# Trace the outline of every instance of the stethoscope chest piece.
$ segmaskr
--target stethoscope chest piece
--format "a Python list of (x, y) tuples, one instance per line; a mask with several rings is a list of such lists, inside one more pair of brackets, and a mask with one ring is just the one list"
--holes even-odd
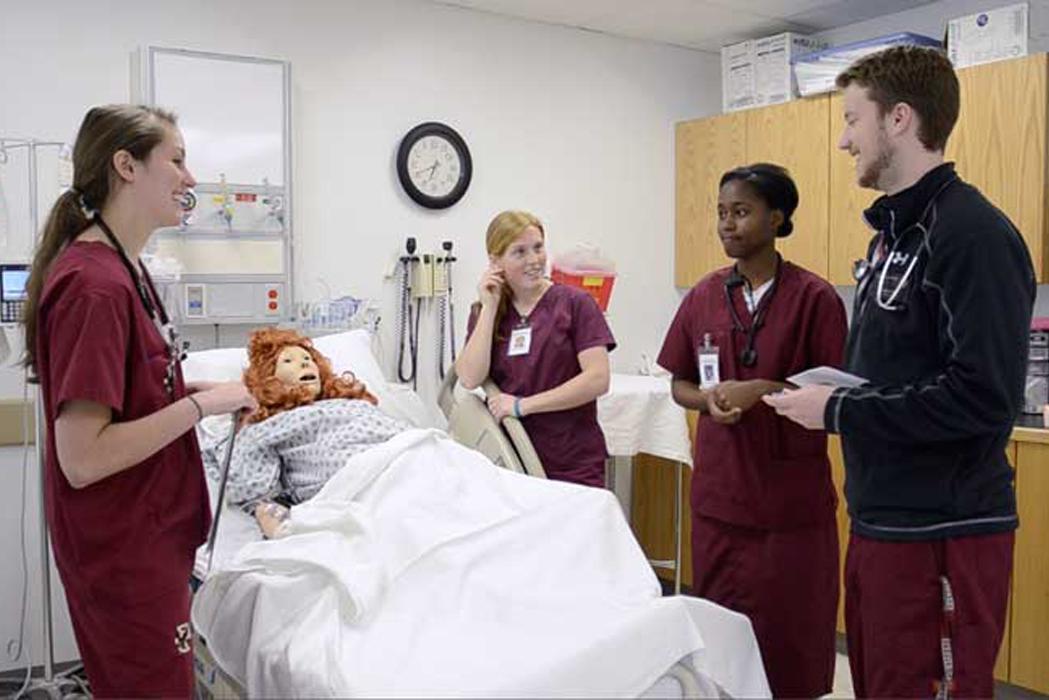
[(852, 266), (852, 275), (855, 281), (862, 281), (868, 274), (871, 268), (871, 264), (869, 260), (865, 258), (861, 259), (855, 260)]

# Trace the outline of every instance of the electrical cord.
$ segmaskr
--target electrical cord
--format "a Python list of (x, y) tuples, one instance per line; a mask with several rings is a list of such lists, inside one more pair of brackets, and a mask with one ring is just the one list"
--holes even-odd
[[(398, 309), (398, 327), (399, 331), (397, 365), (397, 372), (399, 380), (404, 383), (412, 382), (414, 389), (417, 381), (418, 338), (419, 320), (421, 313), (421, 300), (416, 300), (415, 310), (412, 309), (410, 280), (412, 260), (409, 256), (401, 259), (401, 297)], [(404, 358), (406, 344), (409, 352), (409, 371), (405, 374), (404, 367)]]

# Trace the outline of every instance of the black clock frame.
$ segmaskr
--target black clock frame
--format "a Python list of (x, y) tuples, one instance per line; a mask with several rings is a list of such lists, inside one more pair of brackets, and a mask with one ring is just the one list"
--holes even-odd
[[(418, 204), (429, 209), (442, 209), (450, 207), (459, 201), (467, 191), (472, 178), (472, 159), (468, 148), (463, 138), (452, 127), (439, 122), (425, 122), (414, 127), (402, 138), (397, 155), (397, 174), (403, 188), (410, 198)], [(426, 136), (438, 136), (448, 141), (456, 151), (460, 159), (461, 167), (458, 180), (453, 188), (447, 195), (436, 197), (424, 193), (416, 188), (409, 175), (407, 161), (412, 146), (418, 141)]]

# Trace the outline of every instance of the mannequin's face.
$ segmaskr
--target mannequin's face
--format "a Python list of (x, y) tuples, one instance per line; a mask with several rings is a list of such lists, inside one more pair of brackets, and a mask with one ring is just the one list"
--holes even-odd
[(286, 385), (306, 387), (312, 390), (314, 397), (318, 396), (322, 390), (319, 369), (308, 351), (301, 347), (294, 345), (283, 347), (278, 356), (274, 375)]

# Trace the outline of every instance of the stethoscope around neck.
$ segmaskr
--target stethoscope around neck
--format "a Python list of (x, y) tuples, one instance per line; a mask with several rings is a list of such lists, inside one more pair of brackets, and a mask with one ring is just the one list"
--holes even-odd
[(886, 235), (883, 231), (879, 231), (879, 242), (867, 257), (854, 261), (852, 273), (858, 284), (857, 293), (863, 304), (868, 296), (868, 287), (871, 281), (870, 276), (873, 272), (877, 271), (877, 282), (875, 286), (875, 301), (878, 307), (887, 311), (902, 311), (907, 305), (899, 299), (901, 292), (906, 286), (918, 261), (920, 248), (911, 254), (909, 262), (886, 296), (888, 272), (897, 258), (899, 245), (912, 229), (917, 229), (923, 236), (927, 236), (928, 230), (925, 223), (939, 196), (950, 185), (957, 180), (957, 175), (950, 178), (937, 189), (914, 224), (899, 234), (895, 234), (895, 213), (890, 209), (890, 229), (893, 233), (892, 245), (885, 251), (884, 246)]
[(743, 366), (749, 368), (756, 366), (758, 359), (758, 352), (755, 346), (757, 332), (763, 326), (771, 300), (778, 286), (782, 260), (781, 256), (777, 253), (776, 265), (771, 287), (758, 303), (753, 313), (752, 322), (749, 327), (744, 325), (732, 298), (732, 290), (737, 287), (745, 287), (752, 296), (753, 292), (750, 281), (740, 273), (735, 265), (731, 272), (724, 282), (724, 290), (725, 300), (732, 319), (735, 330), (746, 335), (746, 344), (740, 355), (740, 361)]
[(156, 326), (167, 347), (168, 360), (164, 383), (169, 396), (174, 397), (176, 368), (181, 360), (186, 358), (185, 348), (180, 346), (178, 333), (171, 321), (156, 289), (146, 266), (140, 264), (141, 275), (139, 275), (122, 244), (100, 215), (96, 213), (92, 219), (116, 250), (121, 261), (131, 278), (146, 313)]

